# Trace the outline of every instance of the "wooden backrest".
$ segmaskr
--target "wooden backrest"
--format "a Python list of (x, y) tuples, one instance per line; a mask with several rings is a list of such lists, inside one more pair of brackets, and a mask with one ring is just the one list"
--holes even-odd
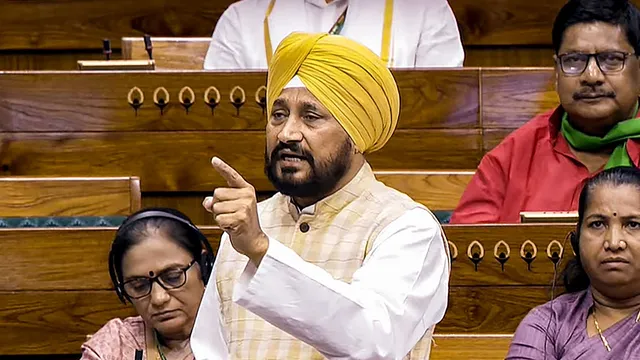
[[(80, 346), (87, 335), (95, 332), (111, 318), (135, 315), (131, 306), (121, 304), (113, 291), (108, 272), (108, 252), (117, 228), (80, 228), (68, 229), (27, 229), (0, 229), (0, 273), (4, 274), (0, 288), (0, 355), (75, 354), (80, 352)], [(202, 229), (216, 250), (221, 233), (216, 229)]]
[[(136, 175), (140, 177), (143, 191), (153, 205), (178, 207), (199, 224), (211, 224), (212, 220), (200, 206), (203, 197), (216, 187), (225, 185), (224, 180), (211, 169), (209, 159), (216, 154), (234, 167), (259, 191), (274, 191), (263, 171), (265, 115), (259, 102), (264, 96), (265, 72), (220, 73), (199, 71), (161, 71), (154, 72), (93, 72), (22, 72), (4, 73), (0, 78), (2, 93), (0, 111), (0, 176), (83, 176), (87, 174), (98, 176)], [(556, 105), (552, 69), (493, 69), (394, 70), (402, 100), (398, 128), (384, 148), (366, 157), (377, 171), (466, 170), (475, 169), (483, 155), (529, 118)], [(205, 93), (213, 86), (220, 94), (220, 101), (213, 110), (205, 103)], [(188, 111), (179, 102), (179, 94), (189, 94), (186, 85), (194, 92), (195, 101)], [(165, 88), (170, 98), (162, 111), (154, 103), (154, 92), (158, 96)], [(136, 88), (145, 96), (137, 111), (128, 103), (128, 95), (138, 96)], [(239, 98), (245, 101), (237, 109), (232, 102)], [(217, 98), (214, 90), (209, 90), (207, 100)]]
[(377, 179), (388, 186), (396, 189), (408, 195), (414, 200), (424, 205), (431, 210), (453, 210), (457, 205), (467, 185), (475, 173), (474, 171), (377, 171), (375, 174)]
[[(104, 58), (101, 54), (101, 38), (111, 38), (115, 57), (119, 56), (119, 49), (125, 56), (126, 46), (121, 40), (122, 36), (140, 38), (146, 33), (158, 38), (175, 37), (197, 37), (210, 38), (221, 14), (236, 0), (203, 1), (187, 0), (179, 3), (164, 3), (151, 0), (141, 0), (134, 4), (125, 0), (103, 1), (97, 0), (37, 3), (16, 1), (3, 3), (3, 11), (0, 15), (0, 38), (4, 40), (0, 44), (0, 69), (13, 70), (75, 70), (77, 60)], [(457, 20), (466, 54), (465, 66), (552, 66), (551, 28), (555, 16), (565, 0), (550, 0), (538, 3), (525, 0), (457, 0), (449, 2)], [(193, 61), (185, 59), (185, 68), (191, 68)], [(637, 6), (640, 0), (632, 0)]]
[(502, 360), (506, 357), (513, 334), (442, 334), (436, 333), (433, 337), (433, 343), (430, 358), (432, 360)]
[[(194, 37), (188, 38), (166, 37), (151, 37), (153, 57), (156, 63), (156, 69), (179, 69), (202, 70), (204, 67), (204, 59), (211, 41), (211, 37)], [(149, 57), (146, 51), (144, 41), (142, 37), (123, 37), (121, 41), (122, 43), (122, 59), (147, 60)]]
[[(34, 354), (76, 354), (87, 334), (92, 334), (111, 318), (133, 315), (132, 308), (119, 303), (111, 285), (107, 269), (107, 256), (116, 228), (31, 229), (0, 229), (0, 272), (5, 280), (0, 283), (0, 336), (0, 355)], [(552, 261), (546, 257), (546, 248), (554, 239), (560, 243), (551, 247), (557, 252), (571, 226), (554, 224), (505, 226), (444, 226), (448, 239), (459, 252), (452, 265), (449, 305), (445, 318), (436, 326), (436, 332), (444, 334), (473, 333), (489, 334), (514, 332), (518, 324), (531, 308), (549, 300), (549, 284), (554, 274)], [(503, 271), (494, 256), (494, 247), (501, 239), (512, 250)], [(538, 249), (530, 268), (519, 254), (519, 250), (526, 240), (532, 241), (525, 250)], [(201, 227), (214, 249), (218, 248), (221, 232), (217, 228)], [(476, 268), (468, 255), (479, 252), (481, 247), (486, 253)], [(563, 261), (567, 261), (572, 253), (565, 248)], [(505, 251), (505, 245), (500, 245), (497, 252)]]
[(138, 210), (141, 205), (140, 181), (138, 177), (72, 178), (44, 177), (0, 177), (0, 217), (53, 216), (126, 216)]
[[(0, 108), (1, 129), (0, 175), (47, 175), (76, 176), (89, 173), (102, 176), (126, 173), (140, 175), (144, 191), (209, 191), (225, 182), (210, 169), (209, 158), (216, 154), (233, 166), (260, 191), (273, 190), (262, 170), (265, 117), (258, 101), (264, 94), (265, 73), (175, 72), (135, 72), (122, 76), (117, 72), (5, 73), (0, 79), (5, 106)], [(398, 128), (391, 139), (383, 149), (370, 155), (368, 159), (376, 170), (474, 169), (486, 151), (526, 119), (548, 108), (552, 103), (548, 96), (554, 75), (550, 69), (525, 69), (493, 71), (481, 69), (460, 69), (456, 70), (399, 71), (395, 74), (403, 101)], [(186, 85), (195, 92), (195, 103), (186, 111), (178, 100), (179, 94)], [(213, 85), (220, 91), (220, 102), (213, 111), (204, 103), (204, 94)], [(127, 101), (127, 96), (135, 86), (144, 94), (144, 103), (136, 112)], [(494, 97), (491, 92), (520, 86), (528, 88), (526, 96)], [(153, 102), (154, 93), (164, 87), (169, 94), (169, 104), (161, 111)], [(246, 100), (238, 109), (230, 102), (237, 98)], [(494, 85), (484, 83), (485, 79), (492, 79)], [(83, 99), (80, 104), (67, 99)], [(102, 159), (121, 159), (108, 162)], [(54, 155), (56, 162), (48, 161)]]

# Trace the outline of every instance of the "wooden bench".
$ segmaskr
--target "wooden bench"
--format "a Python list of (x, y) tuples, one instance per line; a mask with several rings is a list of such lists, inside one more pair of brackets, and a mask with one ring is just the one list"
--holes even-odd
[[(533, 45), (520, 42), (534, 42), (545, 35), (551, 38), (551, 24), (545, 32), (529, 37), (524, 36), (502, 39), (503, 34), (495, 34), (495, 38), (486, 40), (475, 34), (470, 35), (471, 39), (478, 39), (479, 42), (488, 41), (488, 44), (464, 44), (465, 56), (464, 67), (502, 67), (513, 66), (546, 67), (554, 66), (553, 57), (554, 52), (550, 43), (537, 44)], [(204, 60), (212, 37), (156, 37), (152, 38), (154, 58), (156, 62), (156, 69), (161, 70), (171, 69), (178, 70), (202, 70), (204, 66)], [(122, 59), (146, 60), (149, 58), (146, 52), (142, 37), (122, 37)], [(478, 15), (468, 2), (464, 8), (458, 2), (453, 4), (462, 13), (465, 18)], [(469, 24), (464, 24), (465, 28), (477, 26), (477, 21)], [(480, 8), (481, 16), (490, 16), (490, 14), (484, 13), (485, 9)], [(499, 41), (507, 41), (516, 42), (513, 44), (503, 44)], [(490, 42), (499, 42), (494, 45)], [(489, 18), (490, 22), (495, 20)]]
[(140, 181), (138, 177), (72, 178), (44, 177), (0, 177), (0, 217), (77, 216), (126, 216), (138, 210), (141, 205)]
[(457, 205), (463, 193), (475, 172), (473, 171), (377, 171), (375, 174), (377, 179), (388, 186), (396, 189), (408, 195), (413, 199), (429, 208), (431, 210), (453, 210)]
[[(204, 67), (204, 60), (212, 37), (173, 38), (169, 37), (152, 37), (153, 55), (156, 65), (156, 70), (179, 69), (202, 70)], [(147, 60), (149, 57), (142, 37), (124, 37), (122, 40), (122, 59)]]
[[(0, 70), (74, 70), (78, 59), (101, 59), (101, 38), (111, 38), (115, 59), (127, 51), (121, 41), (122, 37), (142, 37), (145, 33), (157, 37), (210, 37), (221, 14), (234, 0), (203, 2), (191, 0), (173, 4), (167, 4), (151, 0), (141, 0), (134, 4), (125, 0), (104, 1), (96, 0), (84, 1), (76, 0), (35, 4), (31, 2), (8, 2), (4, 0), (0, 22), (4, 25), (0, 30)], [(552, 66), (551, 30), (553, 21), (564, 0), (550, 0), (538, 3), (525, 0), (458, 0), (449, 2), (457, 20), (466, 54), (465, 66)], [(156, 42), (157, 54), (161, 58), (162, 49), (161, 44)], [(637, 6), (640, 0), (632, 0)]]
[[(66, 72), (4, 73), (0, 80), (3, 96), (0, 103), (0, 176), (82, 176), (90, 173), (97, 176), (138, 175), (142, 181), (143, 206), (160, 205), (176, 207), (184, 211), (198, 223), (205, 224), (212, 222), (199, 205), (204, 195), (225, 182), (210, 166), (209, 158), (216, 154), (233, 166), (261, 192), (274, 191), (262, 170), (265, 116), (257, 101), (263, 97), (266, 74), (258, 72), (232, 73), (166, 71), (160, 72), (133, 72), (123, 76), (121, 72)], [(492, 70), (484, 69), (408, 70), (394, 71), (403, 101), (398, 128), (389, 142), (381, 151), (371, 154), (368, 158), (375, 171), (474, 170), (483, 156), (507, 135), (535, 115), (558, 104), (554, 89), (552, 69), (515, 68)], [(194, 91), (195, 102), (186, 113), (177, 96), (186, 85)], [(220, 101), (213, 111), (204, 103), (206, 91), (214, 85), (220, 94)], [(163, 86), (171, 97), (162, 112), (153, 102), (153, 95)], [(141, 106), (136, 112), (126, 99), (136, 86), (145, 95)], [(241, 97), (244, 90), (244, 102), (238, 109), (231, 102)], [(215, 91), (210, 90), (208, 99), (216, 98)]]
[[(0, 355), (77, 354), (87, 334), (94, 333), (111, 318), (134, 315), (132, 308), (121, 304), (113, 291), (108, 272), (108, 252), (117, 228), (77, 228), (57, 229), (37, 228), (33, 229), (0, 229), (0, 271), (4, 279), (0, 284)], [(217, 250), (220, 231), (212, 228), (203, 230)]]
[[(0, 334), (0, 355), (76, 354), (86, 335), (95, 332), (109, 319), (134, 314), (132, 309), (119, 303), (111, 288), (107, 267), (107, 256), (116, 228), (76, 228), (72, 229), (0, 229), (0, 271), (6, 281), (0, 282)], [(557, 252), (571, 226), (555, 224), (537, 224), (535, 225), (465, 226), (445, 225), (444, 229), (457, 255), (452, 265), (449, 305), (445, 318), (436, 328), (437, 334), (484, 334), (513, 333), (520, 321), (531, 308), (549, 300), (549, 286), (554, 273), (553, 262), (546, 256), (546, 247), (555, 240), (551, 250)], [(504, 265), (504, 271), (494, 256), (495, 245), (502, 240), (510, 249), (510, 257)], [(519, 254), (520, 247), (528, 240), (527, 252), (536, 247), (537, 255), (529, 267)], [(214, 227), (201, 227), (216, 250), (221, 233)], [(482, 247), (484, 254), (476, 269), (468, 254), (480, 253)], [(565, 242), (564, 261), (572, 256)], [(497, 252), (506, 252), (506, 245), (499, 245)]]
[(502, 360), (506, 357), (513, 334), (442, 334), (436, 333), (433, 337), (433, 343), (430, 358), (432, 360)]

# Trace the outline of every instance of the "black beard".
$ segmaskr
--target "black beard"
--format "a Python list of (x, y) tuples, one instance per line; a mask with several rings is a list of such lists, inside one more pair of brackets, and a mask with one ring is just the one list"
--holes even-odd
[[(348, 169), (351, 158), (352, 146), (351, 142), (347, 139), (334, 154), (324, 161), (316, 161), (312, 155), (302, 148), (299, 143), (285, 143), (279, 142), (269, 156), (265, 148), (265, 162), (264, 171), (270, 181), (279, 192), (287, 196), (302, 198), (319, 197), (329, 193), (346, 173)], [(295, 174), (285, 169), (281, 170), (282, 173), (280, 179), (277, 175), (276, 162), (281, 159), (281, 151), (287, 149), (309, 163), (310, 171), (308, 178), (302, 181), (294, 181), (289, 178), (287, 174)]]

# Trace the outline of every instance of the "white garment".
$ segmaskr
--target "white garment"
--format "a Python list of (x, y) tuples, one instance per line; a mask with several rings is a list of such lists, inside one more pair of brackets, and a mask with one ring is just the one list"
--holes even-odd
[[(389, 66), (393, 68), (438, 67), (458, 67), (463, 65), (464, 53), (455, 17), (446, 0), (394, 0)], [(296, 31), (313, 32), (328, 32), (337, 19), (348, 6), (347, 16), (341, 34), (368, 46), (371, 50), (380, 55), (383, 18), (385, 0), (336, 0), (328, 4), (323, 0), (277, 0), (268, 21), (272, 50), (289, 34)], [(204, 68), (215, 70), (267, 69), (267, 62), (264, 35), (264, 20), (270, 0), (241, 0), (231, 5), (223, 14), (217, 22), (205, 60)]]
[[(434, 216), (422, 207), (407, 212), (384, 228), (373, 242), (372, 247), (361, 268), (356, 271), (350, 284), (334, 279), (322, 268), (306, 262), (293, 251), (275, 239), (270, 238), (268, 251), (257, 269), (250, 260), (234, 288), (233, 301), (251, 311), (282, 330), (312, 346), (329, 359), (402, 359), (429, 328), (438, 323), (443, 317), (447, 306), (450, 269), (441, 229)], [(221, 315), (219, 294), (215, 285), (207, 287), (194, 327), (191, 339), (192, 352), (198, 360), (228, 359), (225, 325)], [(224, 233), (221, 246), (232, 246)]]

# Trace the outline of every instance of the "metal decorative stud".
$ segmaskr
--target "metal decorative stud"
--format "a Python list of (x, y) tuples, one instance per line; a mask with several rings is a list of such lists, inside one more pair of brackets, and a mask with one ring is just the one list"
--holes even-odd
[[(266, 95), (267, 87), (263, 85), (256, 91), (255, 96), (256, 103), (262, 108), (263, 115), (265, 114), (266, 110)], [(264, 92), (264, 94), (260, 93)]]
[(141, 89), (136, 86), (132, 88), (131, 88), (127, 95), (127, 100), (129, 104), (133, 107), (136, 117), (137, 115), (138, 109), (143, 105), (144, 101), (144, 94), (141, 90)]
[[(504, 273), (504, 265), (508, 260), (510, 257), (510, 247), (505, 241), (501, 240), (495, 244), (494, 249), (494, 256), (497, 261), (501, 264), (501, 268)], [(501, 245), (504, 249), (505, 250), (501, 251), (500, 250)]]
[[(467, 255), (474, 265), (475, 271), (477, 271), (478, 265), (483, 259), (485, 254), (484, 248), (480, 242), (476, 240), (472, 241), (474, 242), (471, 242), (467, 249)], [(474, 247), (478, 247), (479, 251), (475, 252), (473, 250)]]
[(205, 90), (204, 97), (204, 101), (207, 106), (211, 109), (211, 114), (214, 115), (214, 109), (219, 105), (221, 98), (220, 92), (219, 91), (216, 87), (212, 86), (211, 86)]
[[(557, 266), (559, 262), (562, 258), (564, 253), (564, 249), (561, 243), (556, 240), (552, 240), (548, 245), (546, 250), (547, 256), (552, 262), (554, 265), (554, 270), (557, 271)], [(554, 250), (554, 244), (556, 248)]]
[(454, 242), (448, 241), (450, 258), (452, 262), (456, 260), (458, 256), (458, 251), (457, 247)]
[[(195, 93), (190, 87), (186, 86), (180, 90), (178, 97), (178, 99), (181, 104), (185, 109), (185, 110), (188, 115), (190, 107), (195, 103)], [(185, 96), (185, 93), (187, 93), (187, 96)]]
[(169, 92), (163, 87), (160, 87), (156, 88), (153, 94), (153, 98), (154, 104), (160, 108), (161, 114), (162, 115), (163, 115), (165, 107), (169, 104), (170, 98)]
[[(530, 272), (531, 270), (531, 263), (536, 259), (537, 255), (537, 248), (535, 244), (531, 241), (530, 240), (526, 240), (522, 245), (520, 249), (520, 255), (523, 260), (527, 263), (527, 267)], [(529, 249), (527, 249), (527, 246), (529, 246)]]
[(243, 88), (239, 86), (236, 86), (231, 90), (230, 95), (230, 100), (232, 104), (236, 109), (237, 111), (236, 116), (239, 116), (239, 112), (240, 108), (246, 101), (246, 94)]

